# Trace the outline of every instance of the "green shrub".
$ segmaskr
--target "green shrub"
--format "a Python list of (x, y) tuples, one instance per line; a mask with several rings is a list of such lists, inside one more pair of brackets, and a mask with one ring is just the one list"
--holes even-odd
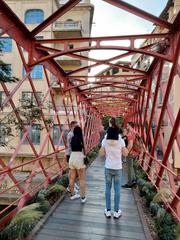
[(54, 192), (56, 192), (61, 193), (66, 191), (66, 188), (64, 186), (57, 183), (53, 185), (48, 188), (49, 192), (49, 193)]
[(180, 222), (179, 222), (176, 227), (175, 229), (176, 239), (179, 240), (180, 240)]
[(41, 202), (45, 201), (45, 200), (47, 197), (49, 193), (49, 190), (44, 188), (42, 189), (38, 192), (38, 193), (36, 197), (36, 201), (35, 199), (36, 202)]
[(64, 174), (60, 179), (58, 179), (56, 183), (61, 185), (65, 187), (66, 189), (68, 187), (69, 183), (69, 179), (68, 174)]
[(162, 201), (162, 194), (166, 199), (170, 199), (172, 194), (171, 194), (170, 190), (166, 188), (163, 188), (154, 196), (153, 201), (153, 202), (157, 203), (161, 203)]
[(43, 201), (42, 201), (39, 208), (37, 209), (40, 210), (43, 214), (47, 213), (51, 206), (49, 202), (50, 201), (45, 200)]
[(161, 205), (157, 203), (155, 203), (151, 201), (150, 206), (150, 211), (154, 217), (155, 216), (156, 216), (158, 211), (161, 207)]
[(160, 240), (176, 240), (174, 239), (180, 240), (180, 224), (176, 225), (176, 223), (174, 219), (171, 214), (167, 213), (167, 211), (163, 208), (162, 199), (162, 195), (167, 199), (171, 199), (171, 192), (166, 188), (162, 189), (157, 193), (155, 188), (152, 183), (148, 181), (148, 178), (146, 174), (139, 165), (140, 164), (136, 161), (134, 165), (136, 174), (139, 191), (140, 196), (144, 198), (147, 206), (154, 217), (155, 225), (159, 239)]
[(155, 220), (156, 227), (158, 234), (160, 240), (175, 240), (175, 228), (176, 224), (174, 219), (173, 218), (171, 214), (167, 213), (165, 209), (164, 208), (160, 208), (157, 213)]
[(34, 203), (23, 208), (18, 212), (12, 220), (2, 232), (1, 235), (1, 239), (4, 240), (21, 240), (27, 236), (37, 223), (43, 215), (43, 213), (39, 210), (40, 206), (40, 204), (38, 203)]

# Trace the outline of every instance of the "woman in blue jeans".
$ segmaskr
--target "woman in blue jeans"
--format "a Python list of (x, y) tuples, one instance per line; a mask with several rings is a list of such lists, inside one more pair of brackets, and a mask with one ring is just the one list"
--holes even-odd
[(105, 155), (105, 181), (106, 187), (105, 192), (106, 204), (106, 208), (104, 212), (105, 216), (108, 218), (112, 217), (111, 216), (111, 195), (112, 181), (114, 185), (114, 215), (113, 213), (114, 218), (119, 218), (122, 214), (122, 212), (120, 208), (120, 192), (121, 188), (122, 168), (122, 160), (121, 158), (122, 154), (127, 157), (128, 152), (127, 147), (126, 149), (124, 141), (119, 134), (119, 130), (116, 124), (115, 118), (111, 118), (109, 122), (109, 127), (106, 135), (102, 142), (102, 145), (100, 151), (100, 155)]

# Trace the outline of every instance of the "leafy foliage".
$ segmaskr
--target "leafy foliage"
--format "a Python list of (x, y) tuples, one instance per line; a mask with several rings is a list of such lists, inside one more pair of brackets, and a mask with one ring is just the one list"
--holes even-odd
[(175, 227), (176, 225), (174, 220), (171, 214), (167, 213), (165, 209), (161, 208), (158, 211), (155, 221), (157, 230), (158, 231), (158, 235), (160, 240), (174, 240), (175, 238)]
[(55, 184), (49, 188), (49, 193), (58, 192), (56, 193), (61, 193), (66, 191), (66, 188), (63, 186), (56, 183), (57, 184)]
[(175, 229), (176, 237), (177, 240), (180, 240), (180, 222), (179, 222), (176, 227)]
[(156, 203), (155, 203), (151, 201), (150, 206), (150, 210), (153, 216), (157, 216), (156, 215), (158, 211), (162, 206), (160, 204)]
[(49, 202), (50, 201), (45, 200), (43, 202), (42, 200), (39, 208), (38, 208), (43, 214), (47, 213), (51, 206)]
[(163, 188), (154, 196), (153, 201), (155, 203), (161, 203), (162, 201), (162, 194), (166, 199), (170, 199), (172, 195), (169, 189), (165, 188)]
[(61, 178), (57, 180), (57, 183), (65, 187), (66, 189), (69, 185), (69, 181), (68, 174), (64, 174)]
[(33, 229), (37, 222), (39, 221), (43, 214), (39, 209), (40, 205), (39, 203), (35, 203), (30, 205), (29, 205), (21, 209), (12, 220), (8, 225), (2, 232), (1, 235), (1, 239), (4, 240), (20, 240), (27, 236), (29, 232)]
[[(43, 107), (40, 108), (34, 103), (29, 99), (20, 99), (20, 105), (18, 106), (10, 112), (6, 113), (4, 117), (0, 119), (0, 127), (1, 125), (0, 132), (0, 136), (6, 136), (3, 138), (0, 137), (0, 146), (4, 147), (8, 145), (9, 142), (12, 137), (19, 136), (20, 131), (24, 130), (24, 126), (30, 126), (34, 124), (34, 123), (38, 123), (37, 128), (38, 126), (41, 131), (43, 128), (40, 123), (42, 122), (41, 110), (49, 108), (49, 103), (45, 103)], [(53, 120), (49, 117), (50, 118), (46, 118), (45, 123), (51, 125)], [(19, 116), (19, 121), (16, 116), (16, 115), (17, 112)]]
[[(109, 118), (110, 120), (111, 116), (105, 116), (102, 121), (105, 131), (109, 126)], [(118, 124), (121, 128), (123, 125), (123, 123), (124, 119), (120, 116), (116, 118)]]
[(165, 196), (167, 199), (171, 197), (171, 192), (167, 189), (163, 189), (159, 191), (161, 192), (156, 193), (156, 190), (154, 186), (148, 181), (147, 176), (143, 171), (139, 165), (137, 161), (134, 165), (136, 172), (136, 177), (138, 178), (137, 182), (139, 189), (140, 196), (144, 198), (146, 202), (146, 206), (150, 208), (149, 209), (151, 213), (154, 218), (155, 225), (159, 240), (175, 240), (177, 236), (178, 236), (180, 240), (180, 226), (178, 231), (178, 226), (171, 214), (167, 212), (163, 206), (161, 198), (161, 195)]

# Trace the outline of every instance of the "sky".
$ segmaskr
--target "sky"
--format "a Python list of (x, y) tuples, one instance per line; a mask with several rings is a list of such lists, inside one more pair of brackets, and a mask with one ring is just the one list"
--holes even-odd
[[(118, 8), (101, 0), (91, 0), (91, 2), (94, 6), (94, 13), (92, 29), (91, 34), (92, 37), (103, 36), (114, 36), (139, 34), (143, 34), (150, 33), (154, 27), (152, 23), (143, 19)], [(152, 14), (158, 17), (162, 11), (167, 4), (167, 0), (126, 0), (126, 2), (132, 5)], [(91, 51), (89, 56), (94, 58), (101, 59), (102, 54), (108, 58), (113, 56), (114, 51), (106, 50), (99, 50), (95, 51)], [(103, 67), (99, 67), (91, 69), (91, 73), (94, 74), (106, 67), (104, 65)]]

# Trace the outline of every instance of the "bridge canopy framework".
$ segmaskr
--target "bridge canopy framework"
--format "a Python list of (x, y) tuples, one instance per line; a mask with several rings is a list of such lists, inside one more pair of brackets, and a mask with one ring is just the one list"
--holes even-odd
[[(155, 33), (139, 35), (118, 36), (57, 39), (37, 39), (36, 36), (47, 27), (78, 4), (81, 0), (70, 0), (30, 32), (27, 28), (5, 2), (1, 0), (0, 9), (0, 20), (1, 36), (6, 34), (15, 41), (25, 72), (24, 77), (12, 85), (1, 81), (1, 86), (6, 95), (1, 106), (1, 113), (8, 104), (14, 112), (17, 122), (23, 123), (22, 128), (22, 136), (7, 162), (1, 157), (0, 183), (2, 187), (8, 178), (12, 184), (6, 188), (1, 187), (0, 197), (16, 192), (18, 197), (0, 213), (2, 227), (40, 188), (48, 185), (54, 178), (63, 172), (62, 155), (66, 147), (64, 130), (62, 126), (62, 115), (68, 125), (72, 119), (78, 120), (84, 132), (85, 149), (88, 153), (99, 141), (102, 117), (106, 115), (115, 116), (123, 116), (125, 124), (129, 121), (135, 122), (135, 127), (144, 140), (146, 150), (140, 160), (141, 166), (146, 172), (149, 179), (159, 191), (165, 187), (169, 189), (170, 195), (169, 199), (162, 195), (163, 200), (166, 206), (179, 221), (180, 219), (180, 193), (178, 169), (180, 165), (173, 165), (169, 160), (174, 146), (179, 152), (180, 144), (179, 128), (180, 114), (179, 107), (175, 113), (170, 103), (170, 98), (174, 83), (179, 80), (179, 61), (180, 34), (179, 30), (180, 22), (180, 14), (178, 13), (173, 23), (164, 20), (124, 2), (115, 0), (103, 0), (106, 2), (126, 11), (134, 14), (159, 26), (163, 29), (162, 33)], [(33, 126), (34, 122), (27, 126), (18, 111), (14, 98), (18, 90), (24, 84), (29, 84), (31, 88), (40, 116), (40, 123), (46, 136), (38, 149), (33, 143), (29, 133)], [(38, 97), (38, 89), (32, 78), (33, 68), (38, 65), (42, 65), (45, 78), (46, 89), (41, 100)], [(127, 74), (114, 74), (110, 75), (98, 74), (93, 76), (81, 73), (102, 65), (107, 65), (109, 69), (123, 69)], [(26, 137), (35, 158), (20, 164), (15, 161)], [(84, 61), (87, 66), (78, 66), (74, 70), (66, 72), (58, 61), (58, 57), (68, 57), (74, 61)], [(97, 59), (83, 53), (99, 50), (117, 50), (119, 54), (113, 57)], [(62, 132), (55, 146), (51, 133), (55, 121)], [(140, 63), (133, 65), (125, 65), (121, 63), (126, 57), (139, 55)], [(16, 172), (27, 165), (31, 167), (29, 172), (23, 179), (19, 179)], [(170, 128), (168, 140), (164, 137), (163, 128), (165, 121), (169, 123)], [(49, 111), (52, 120), (47, 122), (47, 109), (43, 107), (49, 98), (51, 105)], [(38, 184), (33, 185), (33, 181), (38, 175), (42, 176), (42, 181)], [(61, 109), (55, 97), (57, 93), (61, 96)], [(51, 152), (45, 152), (44, 148), (49, 143), (51, 147)], [(157, 109), (158, 95), (161, 95), (161, 105)], [(68, 48), (69, 44), (76, 44), (81, 47)], [(143, 40), (144, 44), (140, 46), (136, 45), (139, 40)], [(161, 147), (161, 159), (156, 145)], [(140, 67), (142, 61), (146, 63), (145, 67)], [(64, 140), (64, 148), (60, 145)], [(49, 162), (48, 166), (45, 162), (46, 158)], [(17, 207), (10, 210), (15, 204)]]

